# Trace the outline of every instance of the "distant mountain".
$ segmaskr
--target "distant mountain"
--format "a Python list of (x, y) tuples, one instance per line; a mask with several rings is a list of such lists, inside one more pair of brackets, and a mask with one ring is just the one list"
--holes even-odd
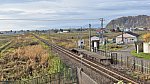
[(118, 18), (110, 21), (106, 26), (106, 28), (116, 28), (120, 26), (120, 27), (127, 28), (139, 28), (137, 27), (142, 28), (150, 28), (150, 16), (144, 15), (140, 15), (136, 16), (131, 16)]

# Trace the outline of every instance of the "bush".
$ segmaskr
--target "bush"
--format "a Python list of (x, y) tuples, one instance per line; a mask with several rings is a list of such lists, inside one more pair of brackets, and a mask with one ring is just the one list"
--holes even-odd
[(40, 43), (36, 42), (32, 42), (28, 45), (32, 45), (30, 46), (34, 45), (38, 45)]

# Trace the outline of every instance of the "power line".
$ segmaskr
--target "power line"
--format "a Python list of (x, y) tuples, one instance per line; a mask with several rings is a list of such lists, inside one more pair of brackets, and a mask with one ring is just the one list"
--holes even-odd
[(53, 21), (73, 21), (78, 20), (76, 21), (81, 20), (100, 20), (98, 19), (90, 18), (84, 19), (86, 18), (77, 19), (74, 18), (70, 19), (0, 19), (0, 21), (48, 21), (46, 22)]

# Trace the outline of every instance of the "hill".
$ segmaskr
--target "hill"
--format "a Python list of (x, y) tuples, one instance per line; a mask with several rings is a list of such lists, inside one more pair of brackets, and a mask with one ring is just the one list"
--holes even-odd
[(120, 27), (129, 28), (150, 28), (150, 16), (144, 15), (137, 15), (139, 16), (134, 16), (122, 17), (112, 20), (106, 25), (106, 28), (116, 28), (120, 26)]

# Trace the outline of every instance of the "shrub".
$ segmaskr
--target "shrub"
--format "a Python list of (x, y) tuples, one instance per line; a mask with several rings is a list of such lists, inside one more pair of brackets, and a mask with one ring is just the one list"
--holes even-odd
[(150, 42), (150, 33), (145, 34), (143, 36), (143, 40), (146, 42)]

